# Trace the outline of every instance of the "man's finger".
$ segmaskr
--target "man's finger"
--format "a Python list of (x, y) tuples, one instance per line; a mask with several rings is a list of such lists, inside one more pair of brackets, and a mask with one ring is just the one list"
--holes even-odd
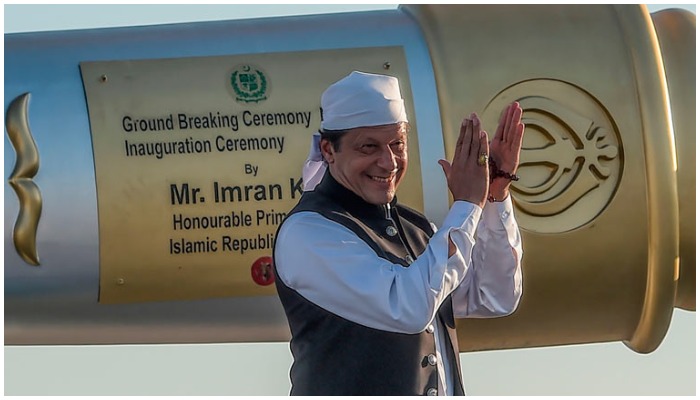
[(516, 127), (514, 134), (514, 137), (511, 143), (511, 149), (516, 152), (519, 152), (522, 146), (525, 125), (521, 122), (520, 121)]
[(471, 139), (473, 127), (473, 122), (470, 116), (467, 120), (466, 118), (465, 133), (463, 143), (463, 145), (459, 154), (459, 159), (455, 159), (453, 165), (461, 168), (465, 165), (469, 156), (471, 145)]
[(510, 130), (507, 134), (508, 136), (506, 140), (512, 144), (513, 141), (516, 140), (515, 134), (522, 115), (522, 110), (517, 102), (514, 102), (513, 105), (511, 120), (510, 125)]
[(503, 136), (504, 130), (505, 120), (507, 112), (507, 109), (504, 109), (501, 114), (499, 120), (498, 126), (494, 136), (493, 141), (500, 141), (504, 140)]
[(512, 133), (511, 130), (513, 126), (512, 124), (512, 120), (514, 113), (514, 109), (515, 103), (512, 103), (507, 107), (505, 123), (504, 126), (503, 141), (508, 142), (510, 141)]
[(481, 130), (479, 136), (479, 154), (485, 153), (487, 157), (489, 156), (490, 152), (488, 140), (488, 135), (485, 131)]
[(449, 180), (451, 172), (451, 164), (447, 161), (443, 159), (439, 160), (438, 161), (438, 162), (442, 168), (446, 178), (449, 184)]
[(467, 123), (467, 119), (465, 118), (462, 122), (460, 129), (460, 133), (457, 142), (455, 150), (455, 153), (453, 157), (453, 162), (458, 156), (461, 152), (464, 144), (464, 141)]
[(479, 155), (479, 137), (481, 130), (481, 125), (480, 121), (478, 117), (475, 113), (472, 113), (472, 117), (473, 125), (471, 135), (471, 146), (469, 150), (469, 154), (474, 157)]

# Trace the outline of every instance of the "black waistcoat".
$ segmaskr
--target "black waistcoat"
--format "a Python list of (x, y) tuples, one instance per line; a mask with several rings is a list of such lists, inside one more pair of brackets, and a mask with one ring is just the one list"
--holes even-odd
[[(342, 318), (309, 301), (285, 284), (276, 276), (275, 283), (288, 320), (292, 335), (290, 346), (294, 359), (290, 374), (292, 384), (291, 395), (425, 395), (432, 388), (437, 388), (437, 368), (429, 363), (429, 355), (435, 354), (435, 341), (432, 333), (402, 334), (373, 329)], [(386, 207), (369, 204), (337, 182), (328, 173), (314, 191), (304, 193), (298, 204), (287, 216), (302, 211), (313, 211), (350, 229), (376, 252), (378, 256), (405, 267), (425, 250), (429, 238), (432, 234), (430, 223), (418, 212), (392, 202), (392, 220), (386, 219)], [(461, 378), (454, 318), (449, 295), (440, 308), (436, 320), (447, 334), (442, 340), (447, 346), (447, 353), (443, 357), (444, 361), (452, 366), (455, 395), (464, 395)]]

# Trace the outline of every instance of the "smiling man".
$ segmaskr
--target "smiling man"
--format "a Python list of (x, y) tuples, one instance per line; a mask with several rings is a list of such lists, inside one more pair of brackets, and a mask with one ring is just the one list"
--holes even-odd
[(355, 72), (330, 86), (321, 96), (322, 118), (320, 133), (315, 135), (303, 174), (306, 192), (279, 228), (274, 253), (276, 284), (293, 335), (290, 345), (294, 360), (290, 373), (293, 395), (464, 395), (454, 317), (491, 317), (508, 315), (516, 309), (521, 297), (521, 241), (508, 190), (518, 164), (524, 126), (520, 120), (522, 111), (516, 102), (506, 108), (490, 145), (476, 114), (463, 119), (453, 161), (439, 160), (455, 201), (439, 230), (418, 212), (398, 203), (395, 193), (408, 168), (407, 117), (396, 77)]

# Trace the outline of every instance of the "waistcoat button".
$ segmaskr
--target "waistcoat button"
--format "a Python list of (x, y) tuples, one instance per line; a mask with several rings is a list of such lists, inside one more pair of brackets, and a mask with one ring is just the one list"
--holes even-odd
[(428, 357), (428, 363), (433, 366), (436, 365), (437, 361), (437, 359), (435, 355), (434, 354), (430, 354)]
[(404, 258), (406, 262), (410, 264), (414, 262), (415, 261), (413, 257), (409, 254), (407, 254)]
[(436, 388), (429, 388), (426, 393), (429, 396), (437, 396), (438, 392)]
[(386, 229), (386, 233), (390, 236), (392, 237), (397, 235), (398, 232), (396, 228), (395, 227), (390, 225)]
[(434, 326), (432, 324), (427, 327), (426, 331), (431, 334), (434, 333)]

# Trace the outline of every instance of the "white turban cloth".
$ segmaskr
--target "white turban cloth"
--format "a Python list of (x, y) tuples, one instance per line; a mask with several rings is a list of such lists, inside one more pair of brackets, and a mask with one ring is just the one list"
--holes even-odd
[[(321, 125), (321, 130), (346, 130), (359, 127), (377, 126), (403, 122), (408, 122), (403, 99), (402, 100), (397, 77), (353, 71), (351, 74), (328, 87), (321, 97), (322, 120)], [(309, 155), (304, 165), (302, 173), (305, 191), (313, 190), (323, 176), (327, 167), (320, 151), (320, 133), (316, 132), (312, 137)]]

